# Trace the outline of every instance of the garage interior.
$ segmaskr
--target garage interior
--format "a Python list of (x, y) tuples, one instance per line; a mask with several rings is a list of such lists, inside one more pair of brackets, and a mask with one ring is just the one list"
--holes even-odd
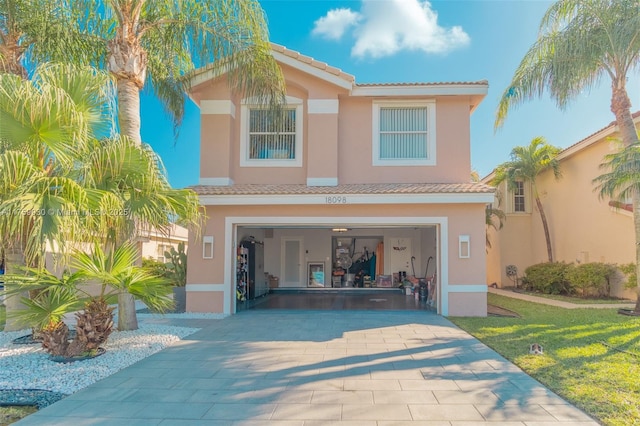
[(369, 227), (340, 225), (332, 226), (286, 226), (244, 225), (236, 227), (236, 311), (251, 309), (296, 309), (435, 310), (437, 303), (438, 225)]

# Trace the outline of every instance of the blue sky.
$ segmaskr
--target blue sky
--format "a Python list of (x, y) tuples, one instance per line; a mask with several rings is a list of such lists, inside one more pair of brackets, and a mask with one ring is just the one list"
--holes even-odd
[[(604, 77), (599, 86), (583, 94), (564, 111), (559, 110), (547, 94), (538, 100), (530, 101), (511, 111), (502, 129), (495, 133), (493, 127), (495, 112), (499, 100), (524, 54), (535, 41), (541, 17), (551, 3), (547, 1), (493, 0), (456, 0), (427, 2), (419, 0), (363, 0), (341, 1), (309, 0), (261, 0), (267, 17), (272, 41), (339, 68), (355, 76), (357, 83), (467, 81), (489, 80), (489, 93), (471, 117), (471, 163), (481, 176), (488, 174), (497, 164), (507, 160), (513, 146), (528, 144), (535, 136), (543, 136), (553, 145), (565, 148), (607, 125), (615, 118), (610, 111), (610, 80)], [(197, 184), (199, 176), (199, 110), (187, 99), (186, 114), (177, 142), (173, 137), (171, 121), (151, 95), (142, 95), (142, 136), (162, 157), (172, 186), (181, 187)], [(640, 110), (640, 79), (637, 72), (629, 76), (628, 89), (634, 111)]]

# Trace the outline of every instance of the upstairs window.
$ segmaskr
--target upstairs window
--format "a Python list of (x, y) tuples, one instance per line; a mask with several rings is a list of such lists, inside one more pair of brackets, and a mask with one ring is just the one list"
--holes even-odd
[(374, 102), (373, 109), (373, 165), (383, 166), (394, 165), (435, 165), (435, 104), (431, 102), (414, 103), (392, 102)]
[(302, 100), (295, 98), (287, 97), (287, 104), (284, 109), (283, 117), (276, 117), (268, 109), (246, 102), (242, 104), (241, 113), (241, 128), (240, 165), (244, 167), (302, 167), (302, 127), (303, 117)]
[(296, 156), (296, 110), (288, 108), (284, 112), (284, 117), (280, 118), (274, 117), (270, 111), (263, 109), (249, 109), (249, 159), (253, 160), (258, 159), (277, 159), (294, 160)]
[(513, 190), (513, 211), (516, 212), (522, 212), (522, 213), (526, 212), (525, 195), (525, 189), (524, 182), (520, 181), (516, 181)]

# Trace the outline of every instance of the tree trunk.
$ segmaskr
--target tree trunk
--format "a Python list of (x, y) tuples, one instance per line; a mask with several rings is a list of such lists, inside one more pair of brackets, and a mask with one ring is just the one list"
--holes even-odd
[(127, 292), (123, 292), (118, 295), (118, 330), (121, 331), (134, 330), (138, 329), (138, 324), (135, 306), (135, 300), (133, 296)]
[[(616, 123), (618, 127), (624, 146), (630, 146), (639, 142), (637, 131), (634, 124), (631, 112), (631, 103), (627, 94), (624, 80), (620, 78), (620, 81), (613, 80), (612, 85), (612, 91), (611, 110), (614, 114), (616, 118)], [(633, 214), (635, 237), (637, 289), (638, 296), (634, 311), (640, 315), (640, 194), (633, 194), (632, 207), (633, 205)]]
[[(25, 328), (25, 326), (14, 319), (13, 314), (17, 311), (25, 308), (21, 301), (21, 297), (28, 297), (27, 292), (18, 294), (14, 294), (5, 298), (6, 316), (4, 331), (17, 331)], [(22, 272), (17, 269), (26, 265), (24, 255), (19, 249), (10, 249), (5, 252), (5, 274), (18, 274)], [(11, 286), (5, 282), (5, 289), (9, 290)]]
[(140, 122), (140, 90), (131, 80), (118, 79), (117, 83), (118, 101), (118, 120), (121, 134), (129, 137), (136, 142), (137, 145), (141, 144)]
[(21, 37), (11, 32), (8, 34), (4, 35), (4, 43), (0, 43), (0, 73), (5, 73), (17, 75), (26, 80), (28, 75), (24, 66), (22, 65), (21, 60), (25, 50), (24, 46), (21, 46), (18, 40)]
[(633, 196), (633, 217), (635, 233), (635, 238), (636, 242), (635, 246), (636, 252), (636, 266), (637, 288), (637, 292), (638, 296), (634, 310), (636, 313), (640, 314), (640, 195), (636, 193)]
[(549, 229), (545, 213), (544, 212), (542, 204), (539, 197), (536, 194), (535, 198), (536, 204), (542, 221), (546, 242), (548, 258), (549, 262), (553, 262), (553, 258), (552, 251)]
[[(129, 34), (125, 34), (123, 28), (119, 27), (115, 38), (108, 42), (107, 69), (116, 76), (118, 99), (118, 118), (121, 134), (129, 137), (137, 143), (141, 145), (140, 122), (140, 91), (143, 87), (146, 79), (147, 61), (147, 54), (140, 45), (137, 38)], [(138, 329), (138, 324), (135, 309), (135, 300), (129, 293), (121, 293), (118, 297), (118, 327), (120, 331)]]
[(144, 87), (147, 67), (147, 54), (140, 45), (137, 38), (128, 34), (124, 34), (122, 28), (119, 28), (115, 38), (108, 42), (107, 69), (116, 77), (118, 97), (118, 117), (120, 128), (120, 133), (131, 138), (139, 144), (141, 143), (140, 126), (140, 90)]

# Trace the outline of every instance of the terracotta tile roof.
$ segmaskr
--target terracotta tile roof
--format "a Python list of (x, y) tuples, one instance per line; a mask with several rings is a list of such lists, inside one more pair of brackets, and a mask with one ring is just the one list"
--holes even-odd
[(245, 184), (226, 186), (197, 185), (191, 188), (199, 195), (293, 195), (352, 194), (365, 195), (388, 194), (439, 194), (462, 193), (468, 194), (477, 193), (493, 193), (496, 188), (480, 183), (431, 183), (397, 184), (346, 184), (335, 186), (310, 186), (299, 184)]
[(613, 208), (625, 210), (629, 212), (633, 212), (633, 205), (631, 204), (627, 204), (616, 201), (609, 201), (608, 205)]
[(284, 46), (273, 43), (271, 42), (272, 50), (311, 66), (339, 77), (349, 82), (353, 83), (356, 79), (353, 75), (346, 73), (339, 69), (331, 66), (324, 62), (315, 60), (311, 57), (304, 55), (299, 52), (289, 49)]
[(488, 80), (481, 80), (477, 81), (457, 82), (417, 82), (409, 83), (405, 82), (397, 83), (359, 83), (355, 86), (362, 87), (374, 87), (397, 86), (432, 86), (455, 85), (489, 85)]

